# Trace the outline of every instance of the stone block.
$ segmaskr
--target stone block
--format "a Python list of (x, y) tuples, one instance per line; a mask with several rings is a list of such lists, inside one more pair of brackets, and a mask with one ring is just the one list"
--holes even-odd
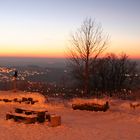
[(50, 126), (55, 127), (61, 125), (61, 116), (57, 115), (51, 115), (50, 120)]

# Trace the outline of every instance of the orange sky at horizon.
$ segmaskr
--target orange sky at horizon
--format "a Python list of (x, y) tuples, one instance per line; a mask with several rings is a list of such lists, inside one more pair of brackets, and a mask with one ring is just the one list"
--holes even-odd
[[(10, 31), (4, 31), (0, 33), (0, 39), (1, 37), (0, 44), (0, 57), (41, 57), (60, 58), (65, 58), (67, 53), (67, 47), (70, 47), (70, 35), (68, 29), (66, 30), (62, 29), (60, 35), (60, 30), (55, 31), (55, 32), (50, 30), (50, 31), (46, 29), (46, 31), (42, 32), (32, 33), (33, 29), (28, 29), (27, 32), (30, 31), (30, 33), (26, 35), (26, 31), (24, 34), (21, 30), (17, 31), (13, 36), (13, 30), (9, 32)], [(109, 30), (109, 32), (110, 38), (108, 43), (108, 47), (105, 53), (114, 53), (118, 55), (122, 53), (126, 53), (129, 57), (130, 58), (140, 59), (140, 43), (139, 36), (131, 36), (131, 34), (124, 33), (123, 35), (119, 35), (122, 33), (116, 31), (116, 35), (112, 30)], [(47, 32), (49, 34), (44, 34)], [(73, 32), (76, 30), (75, 28)], [(104, 29), (107, 30), (109, 29)]]
[[(70, 41), (70, 36), (64, 32), (59, 37), (59, 33), (53, 33), (50, 35), (54, 37), (50, 39), (48, 36), (47, 36), (42, 39), (42, 38), (38, 36), (30, 38), (27, 37), (23, 39), (19, 38), (17, 38), (18, 36), (12, 37), (14, 38), (7, 37), (7, 39), (3, 41), (0, 40), (0, 57), (8, 57), (6, 56), (13, 57), (44, 57), (65, 58), (68, 50), (66, 49), (71, 45), (69, 39)], [(131, 38), (127, 36), (112, 35), (110, 39), (106, 50), (105, 53), (114, 53), (118, 55), (122, 53), (124, 53), (130, 57), (128, 58), (135, 58), (140, 59), (140, 39), (139, 41), (138, 37), (134, 38)], [(55, 34), (55, 36), (52, 35)]]
[[(12, 49), (12, 48), (8, 50), (6, 49), (1, 50), (0, 55), (0, 57), (30, 57), (47, 58), (64, 58), (68, 57), (67, 53), (67, 48), (65, 48), (61, 49), (57, 47), (52, 49), (43, 49), (45, 50), (36, 49), (32, 50), (32, 48), (30, 51), (26, 49), (23, 48), (25, 47), (20, 47), (23, 49)], [(117, 55), (122, 55), (120, 54), (125, 53), (129, 58), (136, 59), (140, 59), (140, 49), (137, 47), (133, 47), (133, 49), (127, 50), (127, 48), (123, 48), (122, 50), (118, 49), (120, 50), (117, 49), (117, 45), (115, 46), (114, 44), (114, 48), (109, 46), (105, 52), (104, 51), (103, 56), (108, 53), (113, 53)], [(36, 48), (38, 48), (37, 46)]]
[[(14, 44), (13, 42), (6, 43), (0, 46), (1, 51), (0, 52), (0, 57), (40, 57), (59, 58), (66, 58), (68, 52), (67, 47), (70, 47), (71, 43), (70, 45), (69, 37), (65, 38), (63, 37), (59, 37), (58, 40), (55, 36), (55, 38), (45, 41), (36, 41), (37, 39), (37, 37), (35, 41), (33, 40), (32, 40), (29, 42), (22, 43), (24, 42), (22, 41), (16, 42), (15, 40)], [(104, 53), (104, 54), (109, 53), (114, 53), (117, 55), (121, 55), (119, 54), (125, 53), (129, 58), (140, 59), (140, 43), (138, 39), (135, 39), (131, 40), (127, 38), (122, 37), (112, 36), (112, 37), (109, 41), (107, 48)], [(12, 43), (15, 45), (9, 45), (12, 44)]]
[(19, 52), (16, 50), (10, 50), (6, 51), (8, 50), (4, 50), (0, 52), (0, 57), (44, 57), (57, 58), (58, 57), (59, 58), (64, 57), (64, 53), (60, 51), (56, 50), (56, 51), (51, 50), (49, 51), (44, 51), (46, 52), (42, 51), (36, 50), (29, 52), (31, 51), (24, 50), (21, 52), (20, 50)]

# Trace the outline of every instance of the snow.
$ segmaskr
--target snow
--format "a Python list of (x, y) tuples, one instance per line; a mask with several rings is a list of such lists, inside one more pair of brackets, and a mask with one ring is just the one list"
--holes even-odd
[(103, 105), (107, 102), (105, 101), (109, 101), (109, 99), (86, 99), (76, 98), (72, 100), (72, 104), (83, 104), (89, 102), (87, 103), (92, 103), (96, 104)]
[[(140, 140), (140, 107), (134, 108), (136, 109), (131, 108), (130, 103), (134, 103), (131, 101), (125, 101), (114, 99), (110, 99), (109, 104), (110, 102), (110, 107), (109, 111), (105, 112), (97, 112), (87, 111), (73, 110), (71, 107), (72, 101), (68, 101), (56, 99), (50, 99), (48, 103), (44, 103), (41, 99), (41, 103), (34, 105), (29, 105), (14, 103), (15, 104), (5, 103), (0, 104), (0, 140), (46, 140), (84, 140), (136, 140)], [(27, 124), (15, 122), (11, 120), (6, 120), (5, 118), (6, 112), (11, 111), (15, 107), (22, 107), (26, 108), (28, 105), (28, 108), (32, 107), (39, 108), (47, 108), (48, 112), (57, 114), (62, 117), (62, 122), (61, 126), (55, 127), (49, 127), (46, 122), (42, 124), (37, 123), (33, 124)], [(7, 92), (7, 95), (14, 93)], [(83, 101), (83, 99), (77, 99)], [(74, 101), (75, 102), (78, 100), (76, 99)], [(45, 101), (45, 97), (44, 99), (43, 101)], [(86, 98), (86, 102), (88, 101)], [(140, 103), (140, 101), (136, 102)], [(31, 95), (34, 96), (34, 94)], [(102, 99), (105, 100), (107, 99)]]
[(18, 92), (10, 91), (1, 91), (0, 94), (0, 99), (6, 99), (13, 100), (15, 98), (19, 99), (17, 100), (22, 100), (23, 96), (25, 98), (34, 98), (32, 99), (39, 101), (37, 103), (43, 104), (46, 100), (43, 95), (40, 94), (36, 92), (35, 93), (31, 92), (25, 92), (19, 91), (21, 92), (16, 91)]

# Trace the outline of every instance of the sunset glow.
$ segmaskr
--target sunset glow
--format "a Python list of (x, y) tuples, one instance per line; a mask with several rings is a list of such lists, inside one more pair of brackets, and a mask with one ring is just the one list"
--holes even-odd
[(113, 52), (118, 54), (123, 52), (127, 54), (130, 58), (140, 58), (140, 20), (139, 16), (140, 12), (140, 2), (135, 0), (124, 0), (123, 2), (120, 0), (116, 1), (112, 0), (103, 1), (105, 0), (97, 1), (99, 0), (78, 0), (75, 2), (74, 0), (68, 1), (60, 0), (59, 2), (54, 0), (51, 1), (47, 0), (42, 0), (38, 1), (30, 0), (31, 1), (26, 0), (22, 1), (14, 0), (5, 0), (0, 3), (0, 20), (1, 18), (0, 27), (0, 56), (9, 56), (32, 57), (65, 57), (65, 53), (69, 44), (70, 46), (70, 34), (76, 30), (81, 24), (84, 18), (87, 17), (95, 18), (97, 22), (101, 23), (103, 27), (105, 33), (109, 34), (110, 38), (107, 52)]

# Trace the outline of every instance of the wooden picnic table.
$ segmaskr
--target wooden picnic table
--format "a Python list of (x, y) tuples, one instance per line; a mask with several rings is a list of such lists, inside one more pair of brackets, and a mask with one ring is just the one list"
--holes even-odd
[(7, 112), (6, 116), (6, 120), (10, 119), (14, 119), (14, 121), (28, 123), (26, 124), (38, 122), (41, 123), (45, 122), (47, 120), (49, 122), (50, 126), (54, 127), (60, 125), (61, 125), (61, 117), (59, 115), (47, 113), (49, 112), (47, 110), (43, 108), (37, 109), (37, 108), (33, 110), (34, 109), (28, 108), (30, 109), (20, 108), (14, 108), (16, 109), (12, 112)]
[(6, 119), (14, 119), (16, 121), (25, 121), (27, 123), (33, 123), (37, 122), (41, 123), (45, 121), (46, 119), (46, 112), (49, 112), (45, 109), (37, 109), (39, 110), (35, 109), (34, 110), (32, 109), (18, 108), (14, 108), (16, 109), (12, 112), (8, 112), (6, 115)]

